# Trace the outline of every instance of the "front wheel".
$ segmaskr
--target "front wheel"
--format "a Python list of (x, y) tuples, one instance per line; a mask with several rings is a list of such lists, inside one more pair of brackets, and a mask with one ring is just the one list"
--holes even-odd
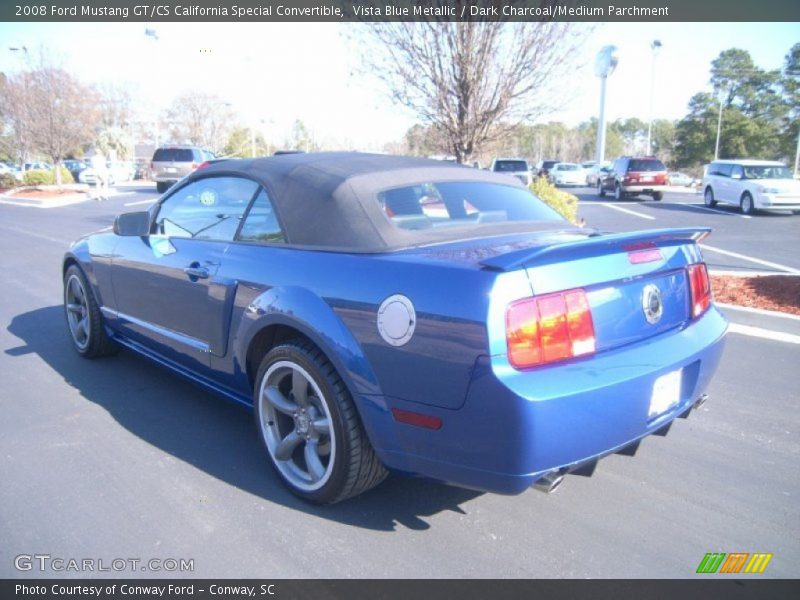
[(599, 197), (605, 197), (606, 193), (602, 183), (602, 181), (598, 180), (597, 187), (597, 192)]
[(624, 199), (625, 195), (619, 183), (616, 183), (615, 186), (614, 193), (614, 197), (616, 201), (621, 201)]
[(301, 498), (320, 504), (331, 504), (357, 495), (379, 484), (388, 475), (372, 448), (347, 388), (333, 366), (319, 349), (309, 342), (292, 341), (273, 348), (263, 359), (257, 375), (254, 401), (256, 422), (264, 445), (275, 469), (290, 491)]
[(754, 203), (751, 195), (747, 192), (742, 195), (740, 203), (740, 208), (742, 213), (746, 215), (752, 215), (755, 211)]
[(102, 314), (85, 277), (83, 273), (74, 263), (67, 270), (64, 277), (64, 305), (67, 324), (73, 346), (80, 355), (86, 358), (95, 358), (114, 354), (120, 349), (117, 345), (106, 333)]

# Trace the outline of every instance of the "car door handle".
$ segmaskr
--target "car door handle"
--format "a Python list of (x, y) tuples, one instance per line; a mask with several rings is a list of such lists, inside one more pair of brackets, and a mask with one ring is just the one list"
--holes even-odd
[(183, 272), (191, 278), (198, 279), (204, 279), (209, 277), (209, 272), (206, 268), (198, 266), (191, 266), (183, 269)]

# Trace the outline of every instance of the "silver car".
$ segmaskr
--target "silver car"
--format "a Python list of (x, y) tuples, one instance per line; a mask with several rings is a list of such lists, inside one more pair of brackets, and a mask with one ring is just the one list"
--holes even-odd
[(151, 164), (152, 179), (156, 182), (158, 193), (163, 193), (173, 184), (195, 170), (208, 159), (214, 158), (213, 153), (195, 146), (171, 145), (159, 147), (155, 152)]

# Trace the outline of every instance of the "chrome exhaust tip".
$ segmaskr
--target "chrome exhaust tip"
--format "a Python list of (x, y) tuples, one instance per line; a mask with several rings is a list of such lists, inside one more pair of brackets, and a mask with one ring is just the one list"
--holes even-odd
[(693, 406), (694, 409), (697, 409), (701, 407), (708, 399), (708, 395), (704, 393), (700, 395), (700, 396), (696, 401)]
[(532, 486), (537, 490), (547, 494), (554, 492), (561, 484), (565, 477), (557, 471), (554, 471), (545, 475), (533, 483)]

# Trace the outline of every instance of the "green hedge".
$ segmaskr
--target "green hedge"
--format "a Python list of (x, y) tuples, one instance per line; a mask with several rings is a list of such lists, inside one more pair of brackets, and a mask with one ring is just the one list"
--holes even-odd
[[(28, 170), (23, 177), (23, 183), (28, 186), (51, 185), (55, 184), (55, 171), (43, 170)], [(61, 168), (61, 174), (62, 184), (70, 184), (75, 182), (71, 174), (63, 165)]]
[(539, 198), (571, 222), (577, 224), (577, 204), (578, 200), (576, 196), (559, 189), (542, 176), (534, 180), (530, 187), (531, 191)]
[(21, 185), (18, 181), (13, 175), (6, 173), (0, 175), (0, 189), (9, 189)]

